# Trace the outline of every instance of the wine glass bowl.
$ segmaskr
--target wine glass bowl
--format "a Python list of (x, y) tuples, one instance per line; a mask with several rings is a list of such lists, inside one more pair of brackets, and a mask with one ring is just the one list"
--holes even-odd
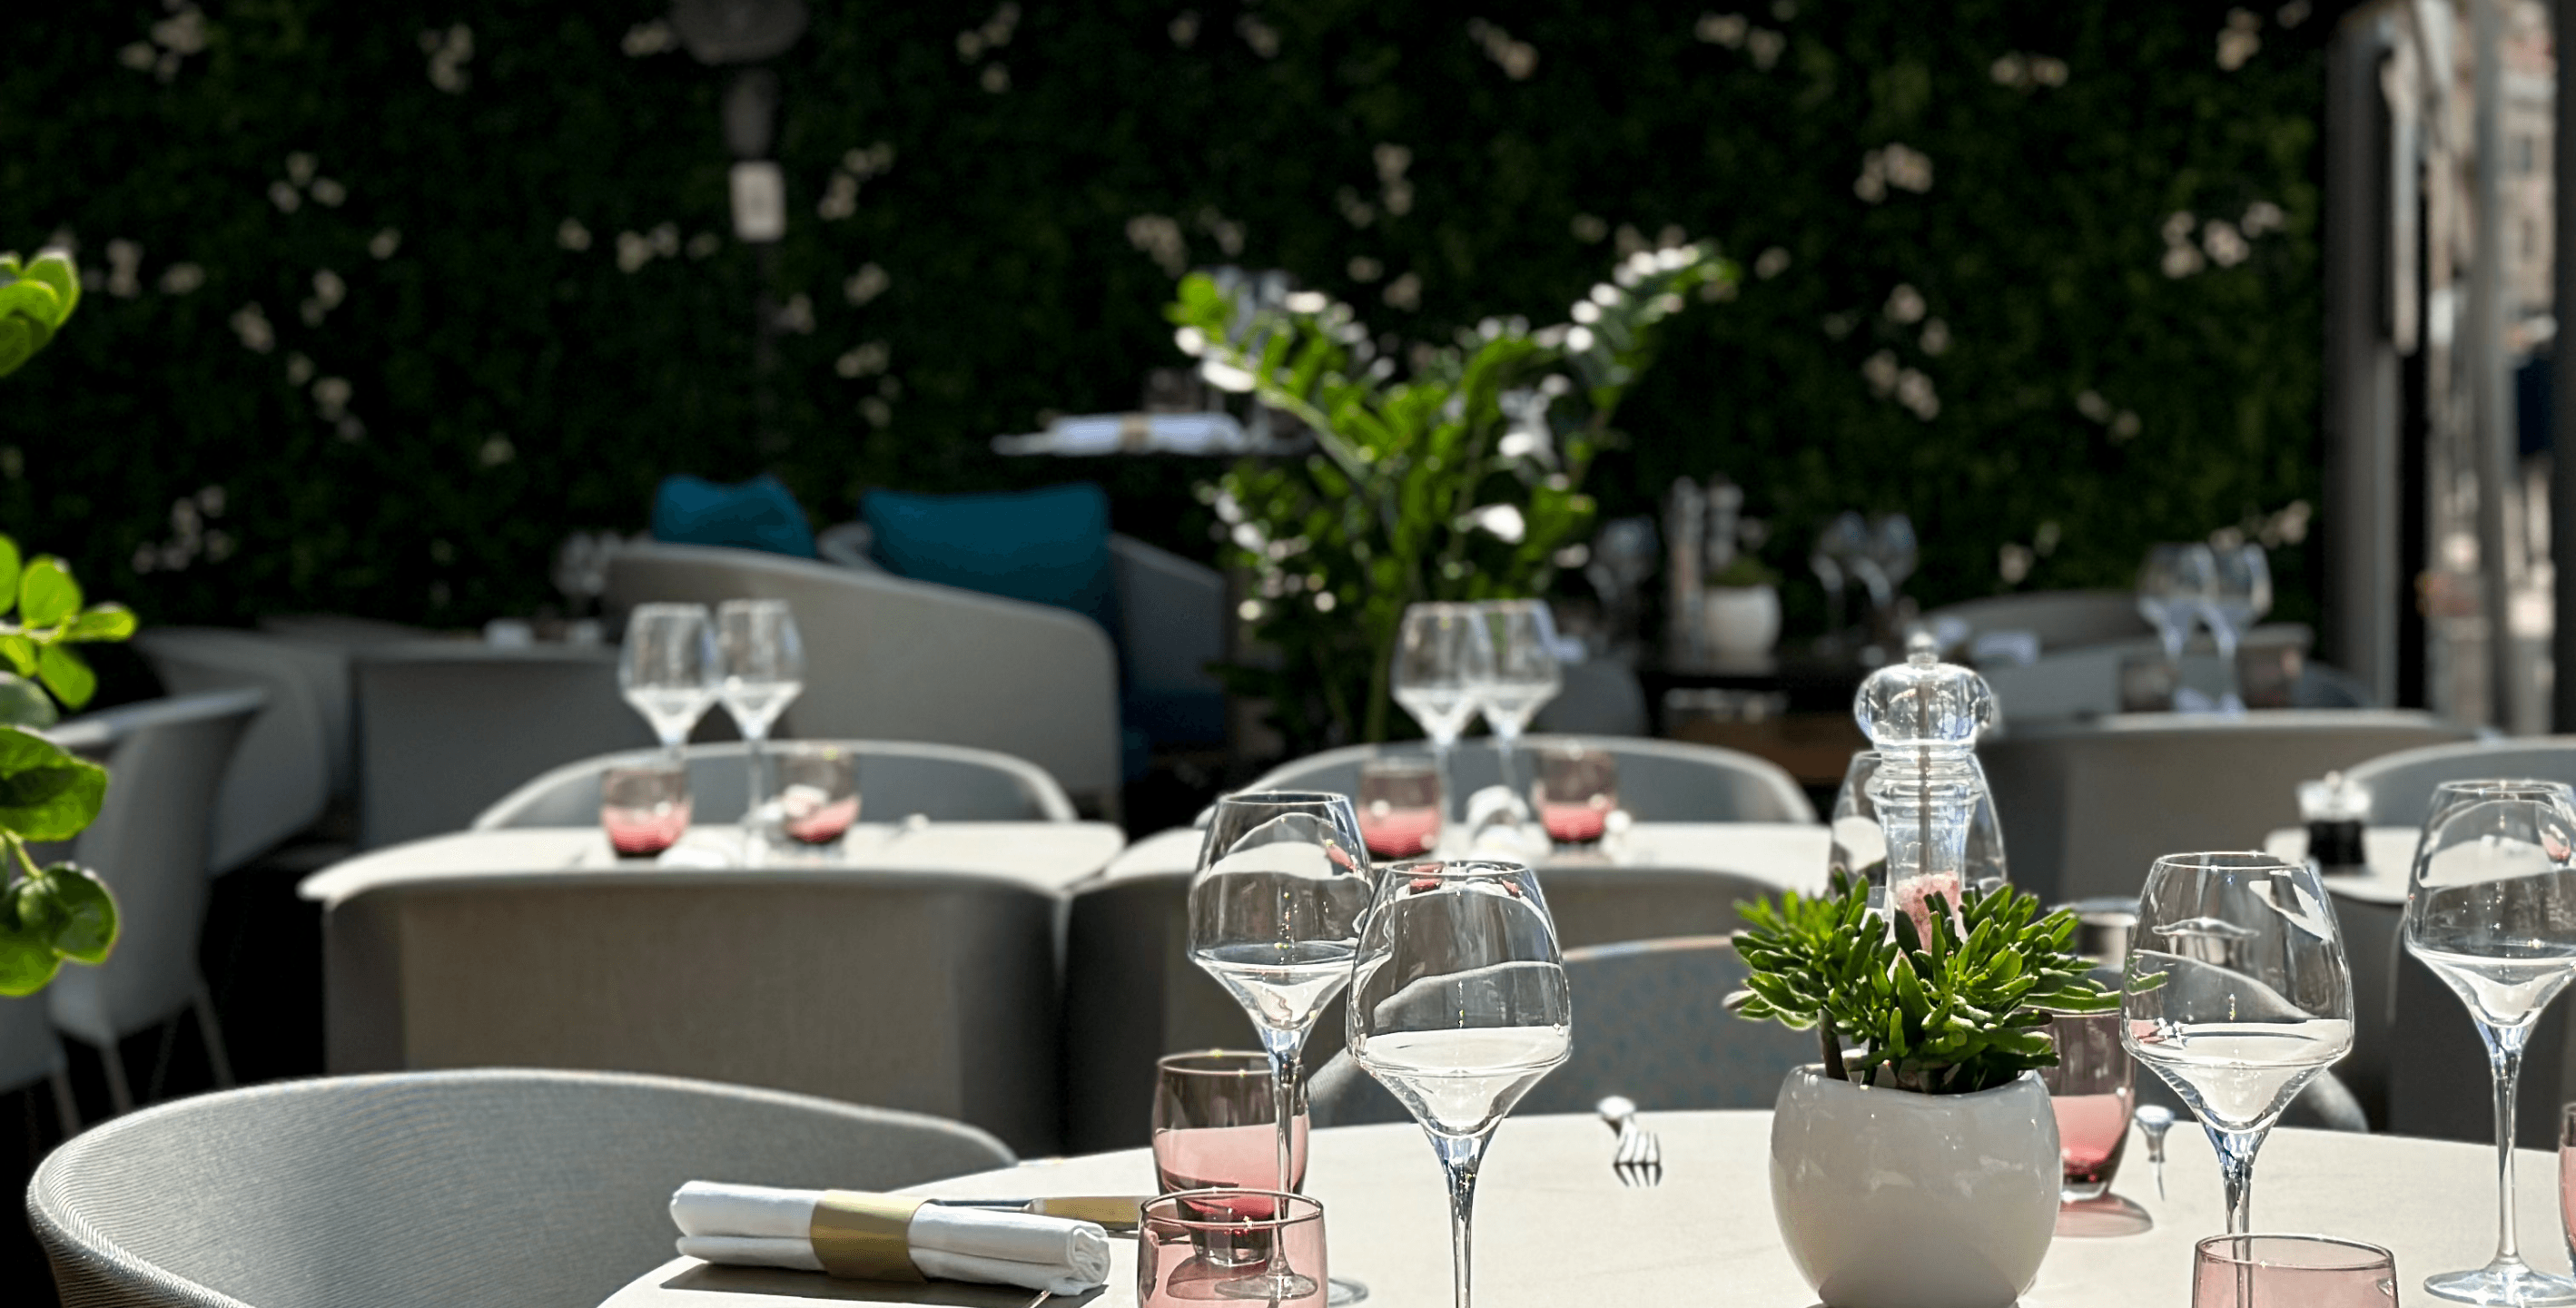
[(2541, 1013), (2576, 974), (2576, 794), (2562, 783), (2524, 780), (2464, 780), (2438, 784), (2417, 848), (2400, 929), (2404, 947), (2461, 997), (2486, 1046), (2495, 1089), (2499, 1187), (2498, 1251), (2485, 1268), (2434, 1274), (2424, 1286), (2437, 1297), (2472, 1303), (2576, 1304), (2576, 1280), (2531, 1268), (2517, 1253), (2513, 1187), (2516, 1096), (2524, 1046)]
[(619, 657), (618, 672), (621, 695), (645, 718), (666, 750), (679, 751), (697, 722), (716, 700), (721, 669), (709, 611), (699, 604), (649, 603), (636, 606), (629, 616)]
[(1514, 791), (1513, 754), (1518, 740), (1535, 714), (1562, 689), (1562, 671), (1556, 651), (1556, 631), (1551, 611), (1542, 600), (1492, 600), (1477, 604), (1477, 613), (1486, 628), (1490, 654), (1485, 677), (1474, 687), (1478, 706), (1496, 741), (1504, 788)]
[(1479, 710), (1479, 692), (1491, 676), (1493, 653), (1489, 628), (1474, 605), (1447, 603), (1419, 603), (1408, 606), (1401, 621), (1389, 679), (1392, 698), (1412, 717), (1432, 743), (1436, 763), (1445, 781), (1449, 756), (1460, 735)]
[(2352, 1049), (2354, 1015), (2349, 967), (2329, 900), (2313, 868), (2258, 853), (2194, 853), (2160, 857), (2149, 872), (2126, 960), (2121, 1039), (2133, 1058), (2157, 1071), (2196, 1113), (2219, 1156), (2227, 1195), (2230, 1234), (2244, 1234), (2250, 1227), (2250, 1189), (2255, 1154), (2279, 1114), (2310, 1080)]
[(2142, 564), (2136, 588), (2138, 612), (2157, 631), (2168, 661), (2178, 663), (2191, 633), (2203, 610), (2203, 601), (2215, 583), (2215, 559), (2207, 546), (2195, 543), (2169, 543), (2152, 546)]
[(773, 599), (725, 600), (715, 614), (715, 635), (721, 674), (716, 691), (744, 740), (749, 804), (744, 819), (747, 853), (756, 855), (778, 817), (766, 779), (764, 743), (776, 719), (801, 692), (804, 662), (800, 635), (787, 602)]

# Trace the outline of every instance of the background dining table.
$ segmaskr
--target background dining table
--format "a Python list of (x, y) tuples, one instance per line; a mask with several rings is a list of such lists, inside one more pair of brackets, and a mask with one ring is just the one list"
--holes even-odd
[[(772, 852), (765, 866), (826, 865), (845, 868), (968, 873), (1013, 879), (1047, 892), (1060, 892), (1101, 872), (1126, 844), (1120, 828), (1105, 822), (959, 821), (855, 824), (840, 843), (829, 850)], [(422, 875), (518, 875), (536, 871), (631, 870), (660, 867), (698, 871), (741, 865), (742, 829), (728, 824), (693, 827), (677, 847), (658, 858), (620, 859), (597, 826), (512, 828), (462, 832), (408, 842), (341, 861), (302, 880), (300, 897), (330, 905), (371, 887)]]
[[(1476, 1302), (1484, 1308), (1597, 1303), (1662, 1304), (1721, 1302), (1753, 1308), (1806, 1308), (1815, 1298), (1789, 1257), (1770, 1207), (1767, 1111), (1648, 1113), (1641, 1123), (1661, 1133), (1666, 1171), (1659, 1186), (1624, 1187), (1611, 1171), (1612, 1135), (1590, 1116), (1519, 1117), (1504, 1123), (1479, 1176), (1474, 1247)], [(2421, 1139), (2276, 1129), (2260, 1154), (2252, 1199), (2256, 1231), (2322, 1233), (2381, 1245), (2394, 1251), (2401, 1301), (2419, 1301), (2427, 1274), (2483, 1265), (2495, 1245), (2493, 1150)], [(2194, 1242), (2225, 1230), (2220, 1181), (2206, 1138), (2186, 1120), (2169, 1134), (2163, 1196), (2135, 1132), (2110, 1199), (2067, 1212), (2023, 1308), (2176, 1308), (2189, 1303)], [(1366, 1283), (1372, 1304), (1427, 1305), (1450, 1301), (1449, 1241), (1442, 1175), (1418, 1127), (1405, 1124), (1322, 1129), (1313, 1134), (1308, 1190), (1325, 1204), (1330, 1272)], [(635, 1278), (602, 1308), (790, 1308), (856, 1302), (1020, 1306), (1045, 1300), (1025, 1293), (943, 1283), (902, 1287), (833, 1281), (818, 1274), (719, 1268), (678, 1257)], [(1021, 1165), (917, 1188), (920, 1194), (991, 1197), (1151, 1192), (1151, 1157), (1142, 1149)], [(2568, 1269), (2552, 1156), (2527, 1152), (2518, 1162), (2519, 1236), (2526, 1259), (2552, 1271)], [(1106, 1292), (1082, 1301), (1098, 1308), (1132, 1308), (1136, 1301), (1133, 1243), (1118, 1239)]]
[[(1818, 890), (1825, 885), (1831, 831), (1816, 823), (1738, 822), (1640, 822), (1591, 849), (1553, 851), (1536, 864), (1541, 872), (1573, 872), (1589, 867), (1717, 871), (1741, 874), (1779, 889)], [(1156, 833), (1129, 846), (1110, 862), (1104, 875), (1107, 879), (1193, 870), (1204, 834), (1198, 827), (1182, 827)], [(1464, 856), (1465, 851), (1444, 844), (1442, 856)]]

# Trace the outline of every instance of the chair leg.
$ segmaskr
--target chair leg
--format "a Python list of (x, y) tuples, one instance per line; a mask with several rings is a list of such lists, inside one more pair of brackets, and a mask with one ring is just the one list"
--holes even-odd
[(236, 1085), (222, 1032), (208, 987), (201, 975), (196, 981), (193, 1000), (193, 1008), (207, 1050), (216, 1088), (229, 1089)]
[(112, 1039), (108, 1044), (98, 1047), (109, 1092), (112, 1115), (120, 1116), (131, 1111), (135, 1104), (123, 1064), (120, 1044)]
[(66, 1139), (79, 1133), (82, 1128), (81, 1120), (68, 1076), (64, 1069), (57, 1067), (49, 1073), (49, 1080), (58, 1117), (58, 1127)]
[(167, 1022), (161, 1024), (160, 1035), (143, 1098), (145, 1103), (155, 1103), (161, 1100), (170, 1063), (179, 1031), (180, 1019), (175, 1013)]

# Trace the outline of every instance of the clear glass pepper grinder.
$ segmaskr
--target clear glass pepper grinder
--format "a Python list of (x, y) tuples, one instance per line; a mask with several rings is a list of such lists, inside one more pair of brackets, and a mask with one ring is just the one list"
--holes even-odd
[(1920, 936), (1930, 934), (1928, 896), (1938, 893), (1949, 906), (1955, 924), (1964, 876), (1969, 825), (1983, 791), (1973, 749), (1979, 734), (1996, 720), (1996, 704), (1990, 688), (1978, 674), (1964, 667), (1940, 662), (1929, 640), (1916, 639), (1905, 662), (1878, 669), (1863, 684), (1855, 699), (1855, 720), (1881, 756), (1882, 763), (1869, 785), (1887, 841), (1887, 909), (1909, 913)]

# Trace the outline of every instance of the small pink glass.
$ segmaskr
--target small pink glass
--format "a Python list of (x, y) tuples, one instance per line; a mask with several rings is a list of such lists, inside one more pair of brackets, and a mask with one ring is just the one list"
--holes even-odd
[(2048, 1029), (2060, 1061), (2039, 1071), (2049, 1092), (2061, 1142), (2062, 1202), (2071, 1204), (2097, 1199), (2107, 1192), (2119, 1166), (2129, 1132), (2134, 1101), (2134, 1062), (2120, 1040), (2121, 1013), (2053, 1014)]
[(1585, 847), (1597, 844), (1604, 836), (1610, 814), (1618, 807), (1616, 758), (1606, 751), (1575, 745), (1559, 745), (1540, 751), (1531, 798), (1549, 838), (1559, 845)]
[(2398, 1302), (2393, 1255), (2386, 1249), (2360, 1242), (2306, 1235), (2223, 1235), (2205, 1238), (2197, 1243), (2191, 1308), (2389, 1308)]
[(2559, 1157), (2559, 1194), (2561, 1201), (2562, 1227), (2572, 1257), (2576, 1257), (2576, 1101), (2563, 1107)]
[[(1279, 1308), (1327, 1308), (1328, 1270), (1322, 1205), (1313, 1199), (1271, 1191), (1197, 1190), (1158, 1197), (1142, 1205), (1137, 1258), (1138, 1308), (1177, 1308), (1181, 1305), (1254, 1301)], [(1256, 1207), (1270, 1216), (1248, 1216)]]
[(839, 841), (858, 818), (862, 801), (857, 788), (855, 757), (846, 749), (830, 745), (794, 744), (774, 749), (779, 785), (780, 830), (792, 843), (810, 846), (827, 845)]
[(1356, 810), (1363, 840), (1372, 856), (1384, 858), (1416, 858), (1435, 849), (1443, 828), (1443, 805), (1440, 776), (1436, 764), (1426, 757), (1398, 756), (1368, 759), (1361, 764)]
[(671, 848), (687, 831), (691, 818), (691, 801), (684, 763), (671, 762), (606, 769), (601, 776), (601, 824), (612, 846), (620, 857), (650, 857)]

